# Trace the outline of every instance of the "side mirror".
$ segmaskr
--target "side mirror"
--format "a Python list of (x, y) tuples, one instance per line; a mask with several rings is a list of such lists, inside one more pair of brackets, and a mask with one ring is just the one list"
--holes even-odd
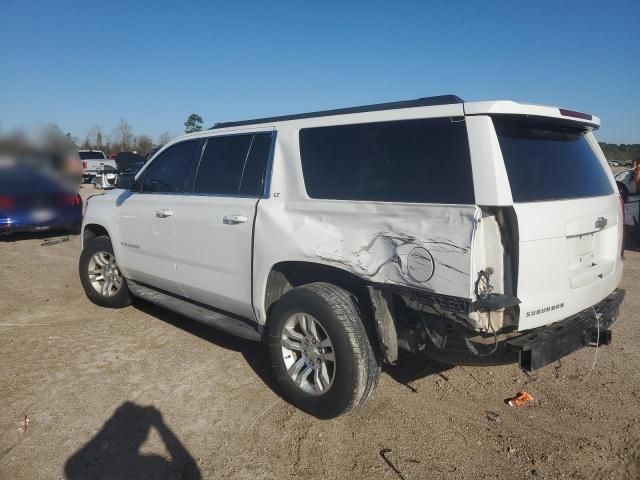
[(128, 190), (132, 190), (136, 184), (135, 179), (135, 173), (124, 173), (118, 175), (116, 179), (116, 188), (121, 189)]

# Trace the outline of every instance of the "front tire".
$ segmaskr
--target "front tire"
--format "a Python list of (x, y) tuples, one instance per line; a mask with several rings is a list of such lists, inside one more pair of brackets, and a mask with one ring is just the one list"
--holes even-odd
[(94, 303), (100, 306), (110, 308), (122, 308), (132, 303), (126, 281), (122, 276), (115, 260), (115, 256), (110, 239), (106, 236), (100, 236), (89, 241), (81, 253), (79, 264), (79, 272), (82, 285), (88, 298)]
[(364, 403), (369, 397), (378, 381), (380, 370), (353, 297), (343, 289), (327, 283), (314, 283), (292, 289), (283, 295), (274, 306), (269, 319), (268, 330), (269, 352), (276, 379), (291, 403), (306, 412), (319, 418), (335, 418)]

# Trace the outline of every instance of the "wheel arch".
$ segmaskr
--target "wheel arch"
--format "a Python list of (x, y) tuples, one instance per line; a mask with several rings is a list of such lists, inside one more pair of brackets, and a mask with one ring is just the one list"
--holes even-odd
[(374, 305), (368, 288), (370, 284), (353, 273), (335, 266), (320, 263), (305, 261), (282, 261), (273, 265), (268, 274), (264, 291), (263, 306), (266, 317), (268, 323), (271, 311), (276, 302), (289, 290), (307, 284), (321, 282), (331, 284), (344, 289), (354, 298), (372, 347), (376, 355), (381, 356), (379, 339), (374, 319)]
[(92, 222), (93, 223), (88, 223), (83, 226), (82, 235), (82, 248), (84, 248), (87, 242), (91, 240), (100, 236), (106, 236), (112, 238), (107, 228), (101, 224)]

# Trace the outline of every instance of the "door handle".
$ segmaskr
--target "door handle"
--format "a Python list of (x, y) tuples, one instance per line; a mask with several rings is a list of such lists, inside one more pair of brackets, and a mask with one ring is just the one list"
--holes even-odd
[(245, 223), (249, 220), (248, 219), (247, 217), (242, 215), (227, 215), (223, 217), (223, 223), (225, 224), (232, 225), (236, 224)]
[(156, 213), (156, 217), (159, 218), (165, 218), (169, 217), (173, 215), (173, 211), (164, 209), (162, 210), (157, 210)]

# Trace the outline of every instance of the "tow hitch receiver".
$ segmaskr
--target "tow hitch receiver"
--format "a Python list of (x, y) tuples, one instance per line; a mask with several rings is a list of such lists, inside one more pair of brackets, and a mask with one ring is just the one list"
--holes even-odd
[(546, 326), (535, 329), (506, 341), (509, 349), (518, 353), (520, 367), (527, 371), (536, 370), (565, 356), (585, 346), (595, 346), (610, 345), (612, 338), (612, 333), (609, 328), (617, 318), (620, 306), (625, 294), (624, 290), (617, 289), (600, 303), (562, 321)]

